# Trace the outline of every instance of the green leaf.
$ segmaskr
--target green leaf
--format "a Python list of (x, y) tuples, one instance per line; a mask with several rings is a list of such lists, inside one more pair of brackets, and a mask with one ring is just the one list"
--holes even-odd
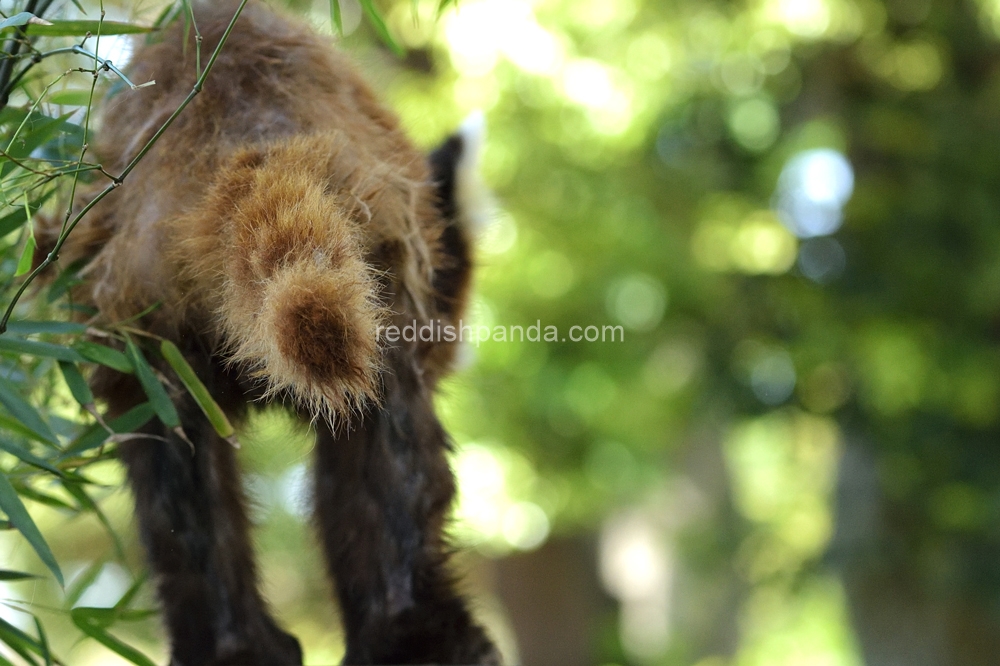
[(16, 529), (24, 536), (32, 547), (56, 578), (60, 585), (64, 586), (63, 575), (49, 547), (5, 474), (0, 473), (0, 509), (2, 509)]
[(122, 372), (130, 374), (134, 372), (134, 368), (127, 356), (120, 351), (107, 346), (84, 340), (74, 343), (73, 348), (82, 356), (86, 359)]
[(32, 615), (38, 636), (38, 642), (42, 651), (41, 655), (45, 662), (46, 666), (52, 666), (52, 656), (48, 641), (47, 636), (41, 623), (37, 616)]
[(94, 404), (94, 396), (89, 386), (80, 371), (75, 364), (64, 361), (60, 361), (59, 366), (64, 379), (74, 398), (81, 406), (87, 407)]
[(79, 508), (53, 495), (39, 491), (29, 486), (20, 485), (17, 489), (17, 491), (21, 497), (26, 498), (47, 506), (72, 513), (79, 513)]
[(64, 478), (62, 482), (63, 487), (78, 501), (83, 509), (94, 514), (112, 539), (117, 556), (124, 561), (125, 557), (124, 547), (118, 535), (114, 530), (106, 516), (97, 504), (86, 492), (78, 482), (69, 480)]
[(183, 3), (174, 2), (167, 5), (166, 7), (156, 19), (153, 23), (154, 30), (160, 30), (177, 17), (183, 8)]
[(154, 662), (140, 652), (109, 633), (105, 628), (109, 623), (108, 619), (109, 611), (113, 612), (113, 609), (105, 609), (81, 607), (72, 609), (70, 613), (73, 622), (81, 631), (117, 654), (138, 666), (155, 666)]
[(4, 413), (0, 412), (0, 428), (5, 429), (16, 434), (28, 439), (34, 440), (37, 436), (34, 432), (27, 428), (16, 419)]
[(72, 262), (65, 270), (63, 270), (53, 282), (48, 291), (47, 300), (48, 303), (53, 303), (74, 286), (83, 281), (79, 276), (79, 272), (86, 264), (88, 260), (85, 258)]
[(161, 352), (163, 356), (173, 369), (219, 435), (227, 439), (235, 435), (235, 430), (224, 412), (211, 395), (174, 343), (164, 340), (161, 344)]
[(126, 338), (127, 355), (135, 368), (135, 372), (157, 415), (164, 424), (171, 428), (180, 428), (180, 419), (175, 407), (167, 392), (142, 354), (131, 338)]
[(38, 579), (39, 577), (33, 574), (8, 570), (0, 570), (0, 581), (17, 581), (31, 579)]
[(43, 333), (52, 334), (83, 334), (88, 328), (83, 324), (72, 322), (48, 321), (33, 321), (29, 320), (13, 321), (8, 321), (7, 333), (17, 335), (26, 335)]
[(63, 476), (64, 472), (47, 461), (35, 455), (28, 450), (4, 439), (0, 439), (0, 449), (16, 457), (26, 463), (50, 472), (58, 476)]
[(17, 264), (14, 276), (17, 277), (27, 274), (31, 271), (34, 256), (36, 248), (36, 243), (33, 234), (29, 235)]
[(92, 98), (90, 89), (64, 89), (51, 94), (45, 101), (54, 104), (58, 104), (68, 106), (88, 106), (92, 103)]
[[(23, 208), (18, 206), (15, 211), (0, 218), (0, 237), (4, 236), (24, 225), (26, 221), (26, 217)], [(53, 194), (56, 190), (49, 190), (33, 203), (29, 203), (29, 209), (33, 215)]]
[[(110, 421), (107, 426), (116, 433), (130, 433), (146, 424), (156, 413), (150, 403), (144, 402), (131, 409), (124, 414)], [(109, 433), (104, 427), (98, 424), (94, 424), (84, 433), (66, 447), (59, 459), (65, 459), (101, 445), (108, 439)]]
[(453, 5), (457, 5), (457, 0), (440, 0), (438, 5), (437, 14), (437, 18), (440, 19), (443, 14), (449, 6)]
[(405, 51), (393, 38), (378, 11), (373, 4), (373, 0), (360, 0), (360, 3), (369, 21), (377, 34), (391, 51), (398, 56), (405, 56)]
[(114, 609), (120, 612), (125, 611), (131, 602), (139, 591), (146, 580), (146, 575), (143, 574), (133, 582), (129, 589), (125, 592), (115, 604)]
[(14, 418), (35, 435), (53, 446), (58, 446), (58, 440), (50, 428), (42, 419), (38, 412), (19, 395), (10, 381), (0, 378), (0, 402)]
[[(71, 112), (57, 118), (52, 118), (40, 115), (31, 118), (25, 125), (12, 143), (7, 153), (15, 159), (27, 158), (37, 148), (47, 141), (65, 126), (72, 113)], [(0, 160), (0, 175), (9, 174), (16, 166), (11, 160)]]
[(37, 666), (38, 662), (32, 657), (31, 652), (37, 654), (41, 654), (42, 650), (35, 639), (7, 621), (0, 617), (0, 640), (12, 649), (28, 663)]
[(23, 354), (41, 357), (52, 358), (63, 361), (74, 362), (85, 362), (87, 359), (75, 349), (58, 344), (28, 340), (6, 336), (0, 336), (0, 353)]
[(107, 558), (98, 558), (91, 562), (84, 570), (74, 577), (67, 587), (65, 594), (65, 606), (71, 607), (77, 604), (84, 594), (97, 579), (102, 571), (107, 561)]
[(36, 18), (35, 15), (30, 12), (22, 12), (0, 22), (0, 29), (16, 27), (27, 24), (31, 19)]
[(24, 209), (28, 233), (28, 237), (15, 271), (15, 277), (21, 276), (30, 272), (34, 257), (36, 246), (34, 235), (34, 229), (31, 223), (32, 219), (32, 214), (29, 205), (27, 194), (25, 192), (24, 197)]
[(340, 4), (339, 5), (339, 0), (330, 0), (330, 10), (332, 23), (338, 34), (343, 35), (343, 28)]
[(70, 21), (54, 21), (50, 26), (38, 25), (32, 25), (29, 33), (33, 36), (83, 36), (89, 33), (95, 36), (99, 32), (103, 36), (146, 33), (153, 32), (155, 28), (120, 22), (88, 20), (74, 20)]

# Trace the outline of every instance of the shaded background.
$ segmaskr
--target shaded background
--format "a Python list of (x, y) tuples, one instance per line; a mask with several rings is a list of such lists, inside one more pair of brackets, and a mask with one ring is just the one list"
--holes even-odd
[[(430, 149), (475, 109), (483, 109), (490, 130), (481, 168), (499, 206), (481, 237), (474, 325), (557, 327), (558, 341), (487, 341), (469, 346), (462, 369), (441, 388), (438, 407), (457, 444), (453, 461), (461, 486), (452, 533), (463, 551), (456, 559), (479, 613), (513, 665), (983, 665), (1000, 663), (1000, 353), (1000, 4), (992, 0), (763, 0), (749, 3), (681, 0), (461, 0), (437, 18), (436, 1), (381, 3), (389, 30), (408, 52), (398, 60), (374, 37), (356, 2), (343, 0), (344, 42), (418, 143)], [(310, 437), (279, 414), (257, 415), (241, 451), (255, 503), (264, 586), (282, 621), (303, 640), (308, 664), (333, 664), (343, 651), (305, 510)], [(0, 596), (46, 607), (112, 605), (143, 571), (119, 467), (110, 461), (91, 466), (89, 476), (108, 485), (95, 495), (125, 543), (126, 558), (117, 558), (96, 517), (30, 504), (80, 598), (68, 600), (52, 582), (0, 583)], [(112, 663), (114, 656), (69, 630), (64, 616), (52, 611), (48, 638), (70, 664)], [(155, 618), (114, 629), (162, 663), (165, 656)], [(624, 341), (563, 341), (573, 326), (622, 326)], [(0, 559), (43, 572), (18, 535), (4, 533)], [(323, 31), (331, 31), (326, 2), (290, 4)], [(151, 2), (118, 10), (117, 18), (151, 21), (163, 7)], [(25, 627), (23, 615), (3, 606), (0, 616)], [(118, 62), (125, 43), (107, 41)], [(67, 399), (63, 416), (79, 418)]]

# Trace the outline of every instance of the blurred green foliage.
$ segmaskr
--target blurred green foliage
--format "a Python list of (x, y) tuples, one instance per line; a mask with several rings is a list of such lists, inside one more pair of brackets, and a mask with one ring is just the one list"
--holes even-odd
[[(453, 532), (458, 543), (493, 559), (539, 548), (550, 538), (597, 534), (601, 581), (616, 605), (593, 635), (593, 663), (739, 665), (899, 663), (983, 664), (1000, 651), (1000, 451), (1000, 150), (1000, 5), (986, 0), (762, 0), (736, 3), (689, 0), (465, 0), (442, 11), (436, 0), (385, 2), (376, 6), (405, 57), (392, 57), (359, 3), (339, 3), (344, 46), (357, 55), (418, 142), (429, 148), (478, 108), (490, 127), (481, 168), (500, 205), (479, 239), (479, 277), (470, 325), (559, 331), (554, 341), (486, 340), (468, 345), (465, 367), (442, 387), (439, 408), (457, 443), (454, 465), (461, 484)], [(16, 494), (0, 489), (0, 509), (43, 558), (25, 555), (21, 536), (7, 540), (20, 569), (42, 573), (46, 556), (11, 497), (24, 499), (69, 577), (66, 592), (5, 572), (0, 586), (9, 608), (40, 615), (76, 664), (108, 655), (67, 638), (70, 625), (108, 646), (116, 634), (160, 657), (155, 622), (138, 622), (151, 603), (134, 539), (93, 536), (128, 532), (128, 500), (102, 428), (74, 400), (72, 368), (109, 360), (63, 324), (20, 324), (0, 338), (0, 463)], [(261, 414), (243, 439), (250, 489), (258, 504), (262, 566), (269, 596), (318, 664), (339, 654), (319, 570), (304, 535), (301, 495), (309, 437), (278, 416)], [(30, 210), (63, 211), (84, 140), (79, 91), (92, 81), (84, 72), (50, 83), (67, 65), (52, 58), (23, 81), (0, 118), (3, 136), (0, 282), (8, 299), (26, 237), (23, 191)], [(15, 319), (65, 321), (72, 267), (60, 267), (65, 276), (19, 305)], [(0, 624), (0, 640), (29, 662), (46, 662), (41, 624)], [(572, 326), (622, 327), (624, 341), (571, 341)], [(109, 18), (150, 26), (163, 6), (112, 8)], [(322, 30), (331, 30), (329, 2), (288, 2)], [(508, 625), (487, 597), (483, 610), (496, 633)], [(149, 407), (122, 427), (133, 427), (153, 413)]]

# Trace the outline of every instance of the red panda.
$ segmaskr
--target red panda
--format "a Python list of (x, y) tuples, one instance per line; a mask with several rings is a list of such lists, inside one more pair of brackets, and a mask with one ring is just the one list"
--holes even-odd
[[(378, 332), (386, 324), (454, 323), (462, 314), (469, 288), (471, 256), (464, 164), (473, 160), (474, 133), (457, 134), (428, 158), (413, 146), (343, 55), (305, 27), (252, 2), (239, 18), (201, 92), (142, 160), (123, 186), (99, 203), (70, 236), (60, 255), (64, 263), (88, 259), (76, 297), (95, 308), (101, 321), (111, 326), (160, 304), (133, 324), (177, 343), (220, 405), (236, 420), (253, 400), (283, 403), (314, 425), (317, 435), (314, 496), (319, 535), (342, 612), (348, 664), (405, 663), (497, 664), (499, 654), (453, 588), (442, 529), (456, 486), (445, 456), (450, 442), (433, 412), (432, 391), (454, 357), (455, 345), (440, 341), (387, 342)], [(236, 462), (230, 445), (216, 434), (190, 398), (175, 395), (184, 430), (195, 450), (157, 420), (118, 447), (135, 497), (140, 532), (157, 582), (174, 666), (213, 664), (299, 664), (303, 658), (298, 641), (275, 624), (260, 593)], [(120, 172), (187, 95), (195, 81), (195, 42), (176, 26), (137, 49), (130, 67), (130, 78), (157, 84), (107, 98), (96, 151), (106, 171)], [(145, 400), (135, 377), (101, 367), (91, 381), (113, 417)], [(196, 6), (196, 19), (207, 53), (217, 45), (237, 5), (228, 1)]]

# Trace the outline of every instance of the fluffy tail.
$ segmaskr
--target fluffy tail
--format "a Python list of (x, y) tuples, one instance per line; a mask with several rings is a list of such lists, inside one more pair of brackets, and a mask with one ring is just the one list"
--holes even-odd
[[(317, 415), (333, 416), (352, 409), (377, 396), (377, 374), (380, 363), (376, 329), (388, 313), (378, 299), (378, 285), (372, 268), (365, 262), (350, 208), (324, 190), (323, 181), (303, 165), (269, 164), (275, 156), (247, 150), (231, 160), (207, 194), (206, 204), (186, 219), (176, 235), (177, 260), (188, 277), (188, 289), (195, 299), (205, 299), (232, 361), (266, 380), (269, 394), (287, 392)], [(212, 286), (205, 290), (206, 276)], [(204, 289), (204, 296), (192, 291)]]

